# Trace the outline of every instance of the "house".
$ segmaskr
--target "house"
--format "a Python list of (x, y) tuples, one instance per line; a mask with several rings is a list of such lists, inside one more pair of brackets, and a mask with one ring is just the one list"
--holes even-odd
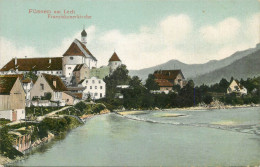
[(81, 84), (79, 85), (85, 88), (83, 92), (83, 99), (87, 99), (89, 95), (90, 95), (92, 99), (98, 99), (103, 98), (105, 97), (106, 89), (106, 83), (101, 79), (96, 78), (98, 77), (91, 77), (90, 79), (86, 79), (82, 80), (79, 84)]
[(110, 68), (110, 74), (112, 74), (114, 70), (118, 67), (122, 65), (122, 63), (118, 56), (116, 52), (114, 52), (109, 60), (109, 64), (108, 65)]
[(30, 99), (31, 101), (30, 95), (30, 91), (32, 88), (34, 83), (32, 79), (28, 78), (24, 78), (26, 79), (22, 79), (21, 81), (26, 94), (26, 106), (29, 107), (30, 107)]
[(79, 102), (80, 102), (80, 101), (82, 98), (82, 93), (75, 93), (68, 91), (64, 91), (62, 97), (63, 100), (65, 100), (66, 105), (74, 105)]
[[(67, 91), (67, 89), (66, 87), (60, 78), (61, 77), (59, 77), (55, 75), (45, 74), (41, 74), (38, 78), (33, 87), (31, 90), (31, 100), (34, 101), (38, 100), (40, 102), (39, 100), (50, 100), (48, 101), (57, 103), (57, 105), (63, 106), (65, 105), (65, 101), (62, 98), (62, 92)], [(47, 97), (50, 96), (52, 97)], [(50, 105), (52, 105), (51, 103)], [(34, 104), (35, 106), (35, 103)]]
[(90, 74), (90, 70), (87, 66), (86, 64), (80, 64), (76, 65), (76, 66), (73, 71), (73, 76), (75, 77), (75, 81), (76, 83), (74, 84), (77, 84), (82, 80), (86, 78), (89, 78)]
[[(173, 84), (169, 81), (166, 79), (155, 79), (155, 82), (159, 85), (160, 89), (160, 92), (163, 92), (167, 94), (171, 91), (172, 91), (173, 87)], [(154, 93), (156, 93), (155, 91)]]
[(26, 94), (26, 106), (29, 107), (30, 107), (30, 91), (33, 85), (33, 83), (32, 79), (28, 78), (24, 78), (24, 75), (22, 74), (8, 74), (4, 75), (0, 75), (0, 76), (5, 77), (17, 77), (19, 78), (21, 82), (23, 87)]
[(11, 121), (15, 121), (25, 119), (25, 97), (26, 95), (21, 82), (18, 76), (9, 77), (4, 76), (0, 76), (0, 118), (4, 118), (9, 120)]
[[(162, 86), (159, 88), (163, 90), (168, 89), (171, 85), (167, 82), (168, 80), (172, 85), (172, 86), (176, 85), (180, 85), (181, 89), (184, 85), (185, 87), (186, 82), (183, 74), (181, 70), (158, 70), (154, 72), (155, 82), (157, 79), (157, 83), (161, 84)], [(165, 81), (166, 79), (167, 81)]]
[(0, 68), (0, 73), (3, 74), (25, 74), (31, 72), (32, 72), (37, 75), (44, 73), (61, 76), (62, 74), (62, 57), (50, 57), (42, 58), (38, 57), (40, 58), (14, 58), (9, 61), (6, 65), (5, 64), (1, 70)]
[(234, 93), (240, 94), (242, 95), (246, 95), (247, 93), (247, 89), (243, 86), (240, 84), (238, 80), (235, 80), (233, 79), (230, 84), (228, 88), (227, 89), (227, 94)]

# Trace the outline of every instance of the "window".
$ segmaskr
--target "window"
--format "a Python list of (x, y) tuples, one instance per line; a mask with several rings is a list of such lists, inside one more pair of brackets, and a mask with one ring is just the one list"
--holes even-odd
[(58, 74), (58, 71), (55, 73)]
[(100, 97), (102, 97), (102, 93), (100, 93)]
[(95, 80), (92, 80), (93, 85), (95, 82)]
[(95, 86), (95, 89), (97, 89), (97, 86)]
[(117, 63), (114, 64), (117, 65)]
[(70, 60), (73, 60), (73, 57), (70, 57)]
[(99, 80), (99, 84), (101, 84), (101, 80)]
[(92, 86), (90, 86), (90, 89), (92, 89)]
[(95, 93), (95, 96), (99, 95), (97, 94), (99, 93)]
[(100, 86), (100, 89), (102, 89), (102, 86)]
[(69, 99), (65, 100), (68, 102), (69, 102)]
[(88, 83), (88, 80), (86, 80), (86, 83)]
[(44, 84), (40, 84), (41, 90), (44, 90)]
[(71, 67), (68, 67), (68, 69), (71, 69)]

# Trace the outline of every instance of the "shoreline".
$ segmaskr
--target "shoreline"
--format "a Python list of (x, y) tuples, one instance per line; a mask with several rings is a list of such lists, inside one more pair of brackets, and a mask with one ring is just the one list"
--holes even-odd
[(165, 108), (159, 109), (161, 108), (147, 109), (140, 109), (124, 110), (114, 110), (115, 113), (122, 112), (126, 112), (143, 111), (173, 111), (171, 110), (176, 111), (190, 110), (188, 111), (195, 110), (206, 110), (223, 109), (230, 109), (243, 108), (247, 108), (260, 107), (260, 104), (255, 104), (253, 105), (237, 105), (233, 106), (231, 105), (215, 106), (200, 106), (190, 107), (174, 108)]

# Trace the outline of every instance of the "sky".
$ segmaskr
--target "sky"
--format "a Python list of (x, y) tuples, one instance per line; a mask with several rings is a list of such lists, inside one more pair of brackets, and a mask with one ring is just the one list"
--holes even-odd
[[(127, 65), (128, 69), (140, 69), (149, 67), (164, 63), (170, 60), (175, 59), (188, 64), (198, 64), (207, 62), (211, 60), (218, 60), (229, 56), (237, 51), (255, 47), (256, 44), (260, 42), (260, 0), (254, 0), (144, 0), (50, 0), (0, 0), (0, 68), (14, 57), (22, 58), (27, 57), (59, 57), (63, 55), (75, 38), (80, 39), (80, 34), (84, 25), (87, 32), (87, 47), (90, 51), (98, 60), (98, 66), (107, 65), (109, 59), (115, 51), (123, 63)], [(63, 14), (64, 10), (69, 11), (73, 10), (75, 13), (65, 15), (69, 16), (75, 15), (90, 16), (92, 18), (84, 19), (59, 19), (48, 18), (48, 14), (29, 12), (30, 9), (43, 10), (47, 10), (51, 11), (50, 15), (55, 16)], [(61, 14), (55, 14), (54, 11), (61, 11)]]

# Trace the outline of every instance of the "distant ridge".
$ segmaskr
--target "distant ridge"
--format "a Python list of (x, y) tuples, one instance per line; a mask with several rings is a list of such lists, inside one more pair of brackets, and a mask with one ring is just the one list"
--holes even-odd
[(181, 69), (186, 79), (193, 78), (195, 78), (204, 74), (220, 69), (229, 65), (236, 61), (253, 53), (259, 50), (260, 50), (260, 43), (258, 44), (257, 44), (255, 48), (251, 48), (243, 51), (238, 51), (226, 58), (219, 60), (210, 60), (209, 62), (202, 64), (186, 64), (181, 62), (177, 60), (171, 60), (163, 64), (162, 64), (148, 68), (146, 68), (139, 70), (130, 70), (129, 73), (132, 76), (136, 75), (140, 77), (144, 82), (148, 76), (148, 74), (152, 73), (156, 70), (160, 69), (164, 70), (175, 69)]

